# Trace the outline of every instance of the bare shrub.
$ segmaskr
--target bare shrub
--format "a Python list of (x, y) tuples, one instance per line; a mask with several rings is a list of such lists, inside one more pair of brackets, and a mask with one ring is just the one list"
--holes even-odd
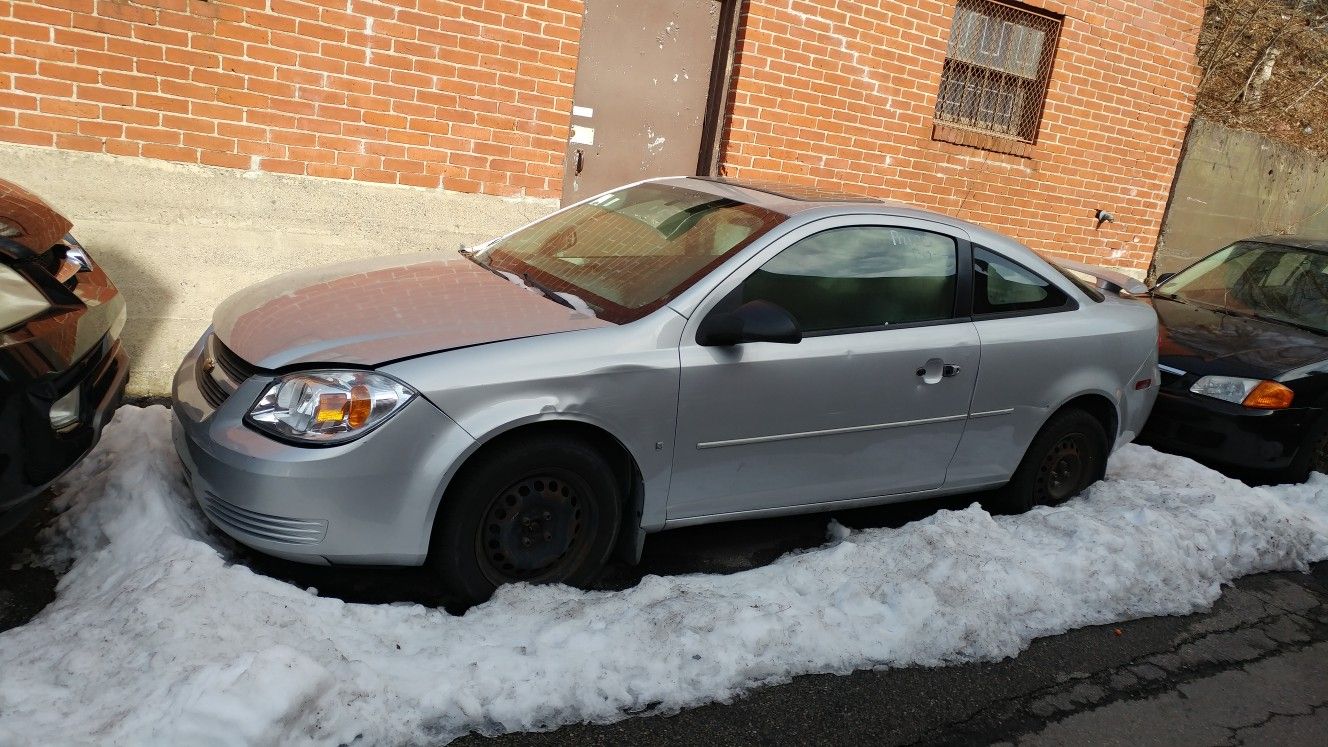
[(1249, 130), (1328, 155), (1328, 0), (1209, 0), (1197, 55), (1202, 75), (1195, 109), (1206, 118), (1235, 128)]

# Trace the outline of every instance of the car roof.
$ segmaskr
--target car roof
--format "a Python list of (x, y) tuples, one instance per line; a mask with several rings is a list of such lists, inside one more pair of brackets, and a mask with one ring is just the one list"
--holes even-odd
[(809, 219), (842, 213), (883, 215), (929, 221), (958, 229), (967, 234), (972, 242), (994, 249), (1018, 259), (1038, 255), (1025, 245), (1010, 237), (979, 225), (945, 214), (896, 201), (811, 187), (769, 182), (751, 181), (712, 177), (687, 176), (652, 179), (646, 181), (673, 184), (731, 198), (790, 217), (797, 215)]
[(699, 176), (694, 179), (728, 185), (745, 190), (751, 190), (779, 197), (799, 203), (815, 203), (821, 205), (830, 205), (846, 203), (858, 203), (879, 204), (884, 201), (873, 197), (806, 185), (800, 185), (770, 181), (748, 180), (737, 180), (720, 177)]
[(1249, 238), (1245, 241), (1277, 245), (1328, 253), (1328, 239), (1318, 239), (1300, 236), (1286, 235), (1269, 235)]

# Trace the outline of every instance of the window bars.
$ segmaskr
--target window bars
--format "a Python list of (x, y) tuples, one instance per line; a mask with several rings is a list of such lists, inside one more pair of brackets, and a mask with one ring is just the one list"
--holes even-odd
[(958, 0), (939, 93), (936, 115), (937, 121), (1013, 138), (1030, 143), (1035, 141), (1040, 123), (1061, 23), (1060, 19), (993, 0)]

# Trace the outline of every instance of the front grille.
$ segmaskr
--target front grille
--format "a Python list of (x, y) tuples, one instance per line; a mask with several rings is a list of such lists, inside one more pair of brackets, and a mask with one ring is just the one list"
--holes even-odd
[(208, 337), (196, 366), (196, 382), (205, 400), (214, 408), (219, 407), (247, 380), (258, 373), (259, 369), (246, 362), (223, 344), (214, 334)]
[(1159, 365), (1158, 370), (1159, 372), (1160, 382), (1163, 387), (1167, 387), (1176, 384), (1186, 378), (1188, 374), (1181, 370), (1162, 365)]
[(232, 392), (227, 391), (212, 375), (209, 367), (200, 363), (196, 368), (196, 380), (201, 393), (206, 401), (215, 409), (226, 401)]
[(241, 535), (272, 542), (306, 545), (319, 543), (325, 538), (328, 522), (324, 520), (297, 519), (260, 513), (236, 506), (209, 492), (203, 492), (200, 497), (200, 503), (205, 512), (216, 523)]
[(257, 373), (259, 369), (240, 358), (217, 338), (214, 334), (210, 339), (210, 345), (214, 359), (229, 379), (238, 385), (246, 381)]

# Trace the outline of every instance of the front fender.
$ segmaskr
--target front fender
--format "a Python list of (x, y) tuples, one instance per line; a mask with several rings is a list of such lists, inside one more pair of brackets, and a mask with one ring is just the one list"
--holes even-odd
[(461, 462), (491, 440), (517, 428), (543, 422), (568, 421), (593, 426), (620, 442), (634, 460), (643, 480), (642, 525), (649, 532), (662, 527), (671, 474), (677, 408), (679, 367), (676, 343), (683, 321), (670, 311), (663, 312), (678, 321), (665, 335), (647, 325), (632, 325), (517, 340), (450, 351), (399, 363), (382, 369), (420, 391), (477, 441)]

